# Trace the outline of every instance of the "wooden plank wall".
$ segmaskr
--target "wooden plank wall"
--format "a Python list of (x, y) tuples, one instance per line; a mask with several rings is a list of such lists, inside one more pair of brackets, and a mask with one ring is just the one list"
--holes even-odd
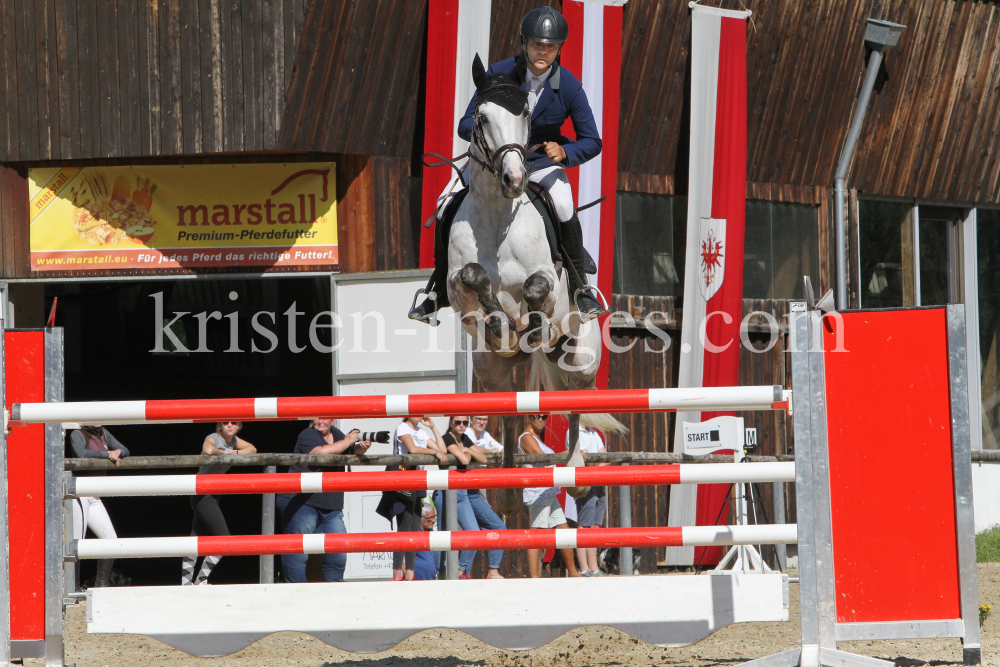
[(285, 103), (285, 93), (304, 22), (304, 0), (268, 0), (228, 3), (213, 0), (115, 0), (97, 2), (6, 0), (0, 20), (0, 61), (5, 63), (0, 90), (0, 161), (23, 161), (276, 149)]
[(413, 139), (425, 27), (427, 0), (399, 0), (377, 3), (354, 0), (265, 0), (227, 3), (214, 0), (119, 0), (94, 3), (65, 0), (3, 0), (0, 9), (0, 161), (5, 162), (272, 150), (276, 149), (409, 156)]
[(404, 157), (410, 156), (414, 133), (428, 0), (397, 0), (393, 2), (370, 2), (363, 0), (317, 0), (309, 4), (299, 52), (288, 90), (288, 109), (281, 133), (281, 148)]
[[(804, 3), (793, 0), (749, 0), (745, 5), (753, 11), (754, 24), (748, 26), (748, 181), (830, 187), (865, 69), (864, 31), (867, 17), (907, 24), (899, 46), (886, 56), (885, 72), (875, 91), (848, 181), (862, 192), (953, 201), (1000, 203), (1000, 151), (992, 150), (1000, 133), (1000, 88), (995, 85), (1000, 65), (1000, 7), (996, 3), (941, 0), (851, 0)], [(624, 21), (619, 188), (660, 194), (683, 193), (687, 169), (685, 71), (689, 68), (690, 18), (686, 4), (660, 0), (634, 0), (625, 6)]]

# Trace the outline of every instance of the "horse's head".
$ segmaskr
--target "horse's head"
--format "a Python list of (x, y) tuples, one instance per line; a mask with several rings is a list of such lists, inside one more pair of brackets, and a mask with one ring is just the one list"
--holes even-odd
[[(517, 70), (512, 77), (505, 74), (487, 74), (477, 54), (472, 67), (474, 82), (477, 88), (477, 99), (472, 142), (474, 150), (482, 154), (475, 157), (500, 183), (501, 190), (505, 197), (516, 199), (522, 195), (528, 178), (525, 162), (526, 150), (530, 127), (530, 116), (527, 93), (521, 90)], [(522, 82), (524, 77), (520, 71)]]

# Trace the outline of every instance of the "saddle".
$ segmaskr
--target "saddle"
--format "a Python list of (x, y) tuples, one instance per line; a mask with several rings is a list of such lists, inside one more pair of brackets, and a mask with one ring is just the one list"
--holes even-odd
[[(530, 181), (526, 190), (529, 199), (543, 220), (547, 239), (553, 263), (561, 262), (565, 265), (569, 263), (570, 259), (562, 254), (562, 242), (560, 228), (554, 205), (548, 192), (540, 185)], [(436, 242), (440, 244), (442, 248), (447, 248), (451, 225), (469, 189), (464, 188), (453, 196), (446, 206), (436, 227)], [(594, 275), (598, 272), (596, 263), (586, 249), (584, 249), (584, 270), (587, 275)]]

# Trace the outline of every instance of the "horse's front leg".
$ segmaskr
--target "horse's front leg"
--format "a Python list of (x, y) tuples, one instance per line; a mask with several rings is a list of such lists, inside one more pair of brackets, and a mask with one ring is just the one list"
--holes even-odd
[(553, 289), (553, 283), (551, 277), (544, 270), (538, 270), (526, 279), (523, 285), (523, 297), (529, 311), (528, 318), (527, 335), (524, 339), (527, 345), (531, 350), (540, 346), (550, 347), (555, 344), (562, 335), (558, 326), (548, 319), (551, 312), (551, 297)]
[[(580, 415), (571, 413), (568, 417), (568, 430), (569, 440), (567, 450), (567, 458), (566, 467), (583, 467), (585, 464), (578, 442), (579, 436)], [(574, 498), (581, 498), (587, 495), (591, 487), (567, 487), (566, 490), (568, 494)]]
[(501, 356), (508, 357), (518, 353), (519, 336), (514, 320), (505, 312), (493, 291), (489, 275), (479, 263), (467, 263), (454, 277), (454, 286), (457, 291), (467, 291), (474, 295), (483, 309), (484, 313), (483, 321), (485, 341), (490, 350)]
[[(517, 427), (521, 416), (517, 415), (501, 417), (503, 428), (503, 468), (514, 468), (514, 455), (517, 445)], [(501, 513), (508, 516), (512, 516), (520, 513), (523, 502), (522, 488), (503, 488), (498, 491), (498, 503)]]

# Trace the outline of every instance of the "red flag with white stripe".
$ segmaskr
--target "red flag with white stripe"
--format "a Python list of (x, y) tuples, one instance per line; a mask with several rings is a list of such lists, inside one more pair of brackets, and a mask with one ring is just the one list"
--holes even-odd
[[(471, 72), (472, 62), (477, 53), (484, 59), (488, 58), (491, 15), (491, 0), (429, 0), (424, 152), (434, 152), (451, 158), (467, 151), (468, 143), (458, 136), (457, 129), (475, 90)], [(454, 171), (444, 167), (432, 168), (424, 167), (422, 183), (422, 221), (431, 218), (435, 212), (438, 197), (454, 176)], [(434, 223), (428, 228), (421, 228), (420, 251), (420, 266), (427, 269), (434, 267)]]
[[(746, 105), (746, 22), (750, 11), (735, 11), (692, 5), (691, 129), (684, 302), (678, 387), (736, 386), (739, 381), (740, 322), (742, 317), (743, 259), (746, 175), (747, 118)], [(671, 490), (669, 525), (707, 525), (728, 523), (727, 501), (729, 485), (702, 485)], [(667, 565), (715, 565), (723, 555), (721, 547), (684, 547), (667, 549)], [(731, 412), (688, 412), (677, 414), (674, 451), (684, 451), (683, 426), (685, 421), (703, 421)]]

